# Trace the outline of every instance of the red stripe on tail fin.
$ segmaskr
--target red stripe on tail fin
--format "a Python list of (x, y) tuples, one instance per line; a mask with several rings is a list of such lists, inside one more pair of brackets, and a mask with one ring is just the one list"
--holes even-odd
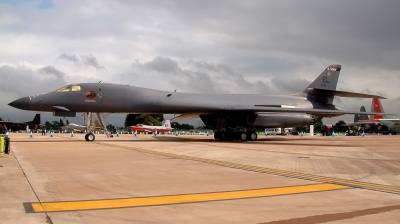
[[(382, 113), (382, 110), (379, 99), (377, 98), (373, 98), (373, 112), (377, 112)], [(384, 117), (381, 115), (374, 115), (374, 118), (377, 119), (381, 119)]]

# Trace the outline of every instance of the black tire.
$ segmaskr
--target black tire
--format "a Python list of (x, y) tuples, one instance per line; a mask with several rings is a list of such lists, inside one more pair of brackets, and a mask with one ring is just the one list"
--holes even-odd
[(218, 140), (221, 139), (221, 132), (220, 131), (216, 131), (214, 134), (214, 138)]
[(95, 139), (95, 135), (93, 133), (89, 133), (85, 135), (85, 140), (88, 141), (94, 141)]
[(245, 132), (239, 132), (239, 140), (243, 141), (247, 141), (248, 137), (247, 133)]
[(258, 137), (257, 132), (256, 134), (253, 130), (252, 133), (251, 131), (249, 137), (250, 141), (256, 141)]
[(227, 132), (223, 131), (222, 131), (220, 135), (220, 139), (224, 141), (228, 139), (228, 137)]

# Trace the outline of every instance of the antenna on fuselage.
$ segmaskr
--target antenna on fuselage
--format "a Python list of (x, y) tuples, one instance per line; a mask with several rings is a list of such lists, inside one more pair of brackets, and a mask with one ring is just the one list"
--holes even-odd
[(101, 83), (101, 81), (98, 82)]

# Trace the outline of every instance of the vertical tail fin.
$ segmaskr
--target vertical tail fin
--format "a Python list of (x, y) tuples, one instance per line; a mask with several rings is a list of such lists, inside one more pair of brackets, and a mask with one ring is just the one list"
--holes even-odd
[[(354, 122), (357, 122), (361, 120), (367, 120), (369, 119), (368, 115), (364, 114), (355, 114), (354, 117)], [(361, 106), (360, 108), (360, 112), (366, 112), (366, 110), (364, 106)]]
[(308, 89), (313, 89), (332, 90), (336, 90), (337, 85), (341, 68), (341, 65), (334, 64), (329, 66), (306, 88)]
[(325, 104), (332, 104), (338, 81), (341, 69), (341, 65), (334, 64), (329, 66), (310, 84), (306, 89), (299, 93), (297, 93), (294, 95), (306, 96), (309, 101)]
[(355, 114), (354, 117), (354, 122), (358, 122), (360, 119), (360, 115), (359, 114)]
[(171, 125), (170, 120), (166, 120), (165, 124), (164, 122), (164, 127), (169, 128), (171, 128)]
[[(383, 108), (379, 99), (378, 98), (374, 98), (372, 99), (371, 112), (374, 112), (385, 113), (385, 112)], [(374, 118), (377, 119), (381, 119), (387, 117), (386, 115), (382, 116), (383, 115), (374, 115)]]
[(41, 123), (41, 118), (40, 114), (36, 114), (33, 120), (28, 122), (26, 122), (24, 123), (33, 124), (40, 125)]

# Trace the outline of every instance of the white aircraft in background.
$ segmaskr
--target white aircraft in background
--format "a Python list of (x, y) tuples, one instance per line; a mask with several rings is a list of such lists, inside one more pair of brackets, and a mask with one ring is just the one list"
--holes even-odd
[(63, 132), (68, 131), (81, 132), (85, 132), (86, 128), (86, 126), (80, 125), (73, 123), (71, 123), (67, 125), (62, 127), (61, 128)]
[(156, 132), (154, 131), (161, 132), (169, 132), (174, 128), (171, 128), (170, 120), (166, 120), (166, 122), (161, 126), (154, 126), (139, 124), (132, 126), (130, 126), (130, 128), (132, 131), (143, 132), (147, 131), (148, 132)]
[[(85, 125), (81, 125), (73, 123), (71, 123), (67, 125), (62, 127), (61, 128), (63, 132), (67, 131), (82, 132), (82, 133), (86, 131), (85, 130), (87, 131), (87, 126)], [(97, 120), (94, 122), (94, 126), (95, 130), (100, 130), (99, 123), (98, 125), (98, 120)]]

